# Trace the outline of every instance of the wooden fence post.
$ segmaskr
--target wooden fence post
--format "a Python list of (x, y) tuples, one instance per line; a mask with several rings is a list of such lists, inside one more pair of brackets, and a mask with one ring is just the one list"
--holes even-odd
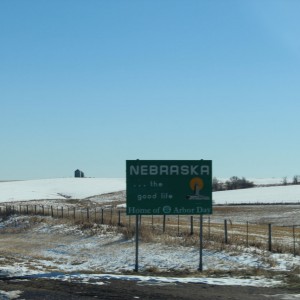
[(193, 220), (193, 216), (190, 216), (190, 235), (193, 235), (194, 233), (194, 227)]
[(210, 241), (211, 231), (211, 227), (210, 223), (212, 222), (210, 222), (211, 220), (209, 215), (208, 217), (208, 238)]
[(224, 239), (226, 245), (228, 243), (228, 239), (227, 226), (227, 221), (225, 218), (224, 223)]
[(270, 224), (268, 224), (268, 249), (271, 253), (272, 249), (272, 225)]
[(163, 233), (165, 233), (166, 223), (166, 215), (163, 215)]
[(104, 224), (104, 210), (105, 209), (101, 208), (101, 224)]
[(293, 225), (293, 246), (294, 258), (296, 255), (296, 245), (295, 230), (295, 225)]
[(246, 247), (249, 247), (249, 223), (247, 220), (246, 227)]

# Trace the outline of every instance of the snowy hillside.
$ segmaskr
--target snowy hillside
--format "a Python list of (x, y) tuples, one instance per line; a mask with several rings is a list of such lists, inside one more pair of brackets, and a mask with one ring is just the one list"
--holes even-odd
[[(82, 199), (93, 196), (126, 190), (126, 178), (59, 178), (57, 179), (48, 179), (6, 182), (0, 182), (0, 202), (25, 201), (29, 200), (66, 199)], [(300, 185), (289, 185), (283, 186), (257, 187), (246, 189), (213, 192), (213, 199), (215, 204), (230, 204), (269, 203), (300, 203)], [(267, 179), (260, 179), (254, 181), (267, 184), (276, 182), (276, 179), (269, 180)]]
[(300, 203), (300, 185), (287, 185), (285, 186), (259, 187), (244, 189), (233, 190), (214, 192), (213, 197), (215, 204), (243, 204), (266, 203), (264, 204), (273, 203)]
[(95, 195), (97, 195), (125, 190), (125, 178), (59, 178), (57, 179), (52, 179), (30, 180), (24, 181), (0, 182), (0, 202), (15, 201), (37, 200), (42, 199), (65, 199), (70, 198), (77, 199), (81, 199)]

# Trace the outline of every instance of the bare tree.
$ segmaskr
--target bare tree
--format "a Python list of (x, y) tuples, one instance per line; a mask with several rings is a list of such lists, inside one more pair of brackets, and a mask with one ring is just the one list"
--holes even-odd
[(296, 174), (293, 178), (293, 184), (298, 184), (299, 182), (299, 176), (297, 175)]
[(220, 181), (215, 177), (213, 177), (212, 182), (212, 187), (213, 191), (220, 191), (224, 189), (223, 187), (223, 183)]
[(254, 183), (245, 179), (245, 177), (240, 178), (236, 176), (234, 176), (225, 182), (225, 185), (227, 190), (238, 189), (249, 188), (254, 187)]
[(287, 177), (285, 177), (287, 176), (283, 177), (282, 185), (283, 183), (283, 185), (287, 185)]

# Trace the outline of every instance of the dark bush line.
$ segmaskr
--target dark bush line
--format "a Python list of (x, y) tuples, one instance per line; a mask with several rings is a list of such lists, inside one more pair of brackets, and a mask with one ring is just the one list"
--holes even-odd
[(251, 181), (248, 180), (244, 177), (240, 178), (236, 176), (233, 176), (228, 180), (224, 182), (219, 181), (216, 177), (213, 178), (212, 183), (212, 187), (213, 191), (220, 191), (229, 190), (242, 189), (256, 187), (260, 186), (261, 187), (281, 186), (284, 185), (284, 186), (289, 185), (296, 185), (300, 184), (300, 176), (296, 175), (293, 178), (292, 182), (287, 182), (287, 177), (283, 177), (283, 179), (281, 183), (274, 184), (270, 184), (256, 185)]

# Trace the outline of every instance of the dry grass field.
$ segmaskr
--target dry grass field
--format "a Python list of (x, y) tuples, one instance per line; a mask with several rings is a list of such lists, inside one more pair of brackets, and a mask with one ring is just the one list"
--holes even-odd
[[(222, 245), (251, 246), (280, 253), (292, 253), (300, 256), (300, 205), (243, 205), (241, 206), (215, 206), (212, 215), (203, 215), (203, 237), (206, 245), (212, 242)], [(102, 224), (115, 225), (127, 236), (133, 236), (136, 221), (135, 216), (127, 216), (125, 210), (122, 206), (124, 202), (124, 194), (108, 194), (104, 205), (99, 201), (101, 197), (88, 199), (84, 201), (70, 200), (63, 202), (54, 200), (49, 206), (49, 202), (35, 201), (16, 203), (12, 206), (0, 206), (1, 215), (17, 214), (26, 215), (38, 215), (49, 216), (89, 228), (94, 224)], [(184, 236), (184, 243), (191, 245), (199, 243), (200, 221), (200, 215), (188, 216), (166, 215), (168, 216), (139, 216), (142, 230), (141, 239), (153, 241), (163, 235), (165, 240), (180, 241), (181, 244)]]

